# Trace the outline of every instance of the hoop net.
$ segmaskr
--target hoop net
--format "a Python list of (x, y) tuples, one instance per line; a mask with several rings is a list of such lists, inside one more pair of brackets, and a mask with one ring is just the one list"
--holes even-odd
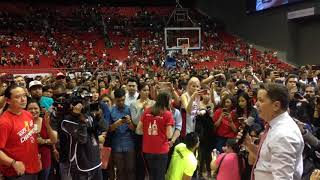
[(183, 55), (188, 55), (189, 45), (188, 44), (185, 44), (181, 45), (182, 56)]

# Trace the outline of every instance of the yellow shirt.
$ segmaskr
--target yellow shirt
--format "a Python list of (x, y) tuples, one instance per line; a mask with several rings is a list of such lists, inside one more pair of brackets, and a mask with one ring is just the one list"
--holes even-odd
[(166, 176), (166, 180), (180, 180), (182, 179), (184, 174), (188, 176), (192, 176), (197, 166), (197, 160), (195, 156), (192, 151), (189, 150), (184, 143), (179, 143), (175, 148), (170, 163)]

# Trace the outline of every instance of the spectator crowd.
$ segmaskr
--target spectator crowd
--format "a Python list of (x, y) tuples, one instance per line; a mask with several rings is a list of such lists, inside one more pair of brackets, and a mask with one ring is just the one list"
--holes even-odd
[(289, 179), (296, 176), (308, 180), (320, 161), (316, 155), (318, 149), (320, 97), (318, 93), (320, 73), (316, 66), (307, 66), (293, 69), (284, 74), (277, 68), (255, 69), (250, 66), (246, 68), (228, 68), (209, 72), (204, 70), (167, 71), (157, 74), (136, 74), (126, 71), (124, 67), (119, 67), (118, 72), (100, 73), (96, 71), (91, 73), (75, 74), (61, 72), (52, 76), (37, 76), (33, 78), (18, 76), (1, 75), (1, 80), (0, 153), (1, 171), (4, 177), (31, 176), (37, 175), (41, 179), (57, 178), (66, 179), (146, 179), (167, 179), (198, 178), (209, 179), (214, 177), (218, 179), (250, 179), (251, 169), (256, 167), (255, 162), (257, 151), (251, 150), (257, 148), (266, 128), (268, 116), (264, 113), (268, 108), (263, 106), (261, 87), (269, 85), (282, 87), (287, 93), (288, 114), (292, 117), (292, 129), (297, 129), (301, 137), (301, 161), (304, 167), (296, 174), (287, 169), (278, 173), (274, 168), (272, 174), (276, 172)]

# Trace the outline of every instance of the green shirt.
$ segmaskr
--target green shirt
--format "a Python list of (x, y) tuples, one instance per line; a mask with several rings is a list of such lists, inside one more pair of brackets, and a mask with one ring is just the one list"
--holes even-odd
[(180, 180), (182, 179), (184, 174), (188, 176), (192, 176), (197, 166), (197, 160), (195, 156), (192, 151), (189, 150), (184, 143), (179, 143), (175, 148), (170, 163), (166, 176), (166, 180)]

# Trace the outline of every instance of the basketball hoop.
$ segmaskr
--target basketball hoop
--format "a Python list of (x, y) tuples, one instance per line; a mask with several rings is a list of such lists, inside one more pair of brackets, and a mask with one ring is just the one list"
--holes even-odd
[(165, 46), (166, 50), (180, 50), (182, 49), (182, 45), (187, 44), (188, 46), (188, 50), (197, 50), (201, 49), (201, 28), (199, 27), (167, 27), (163, 30), (165, 30), (164, 34), (165, 36)]

